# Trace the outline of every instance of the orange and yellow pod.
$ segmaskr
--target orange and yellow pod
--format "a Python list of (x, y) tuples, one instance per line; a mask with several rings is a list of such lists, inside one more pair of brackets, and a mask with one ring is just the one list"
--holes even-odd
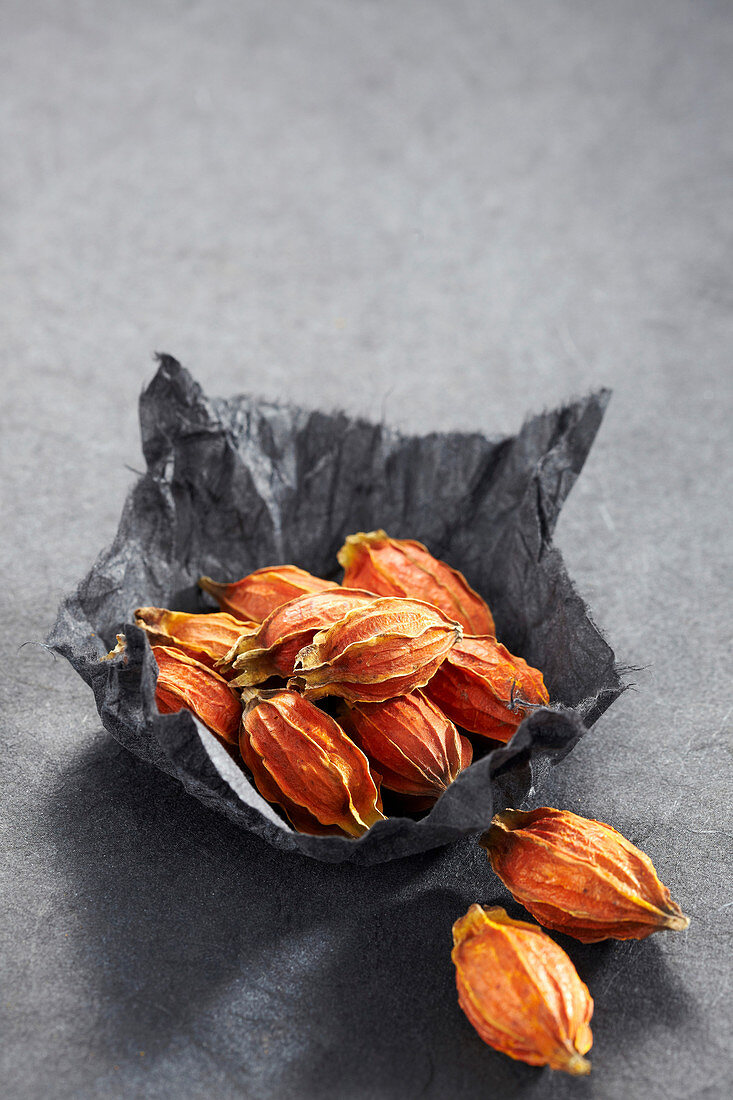
[(439, 607), (448, 618), (461, 624), (466, 634), (493, 634), (495, 630), (492, 614), (486, 602), (468, 583), (463, 574), (433, 556), (422, 543), (412, 540), (390, 538), (383, 529), (370, 532), (359, 532), (348, 536), (338, 555), (338, 560), (344, 569), (343, 586), (365, 589), (383, 595), (417, 598)]
[(293, 565), (283, 565), (259, 569), (235, 582), (217, 582), (203, 575), (199, 580), (199, 586), (216, 600), (221, 610), (243, 619), (261, 622), (276, 608), (301, 595), (321, 591), (338, 586), (335, 582), (327, 581)]
[(453, 782), (462, 769), (471, 764), (472, 748), (467, 739), (459, 734), (454, 725), (420, 690), (383, 702), (356, 702), (342, 707), (339, 717), (343, 727), (364, 752), (381, 776), (383, 788), (403, 794), (435, 799)]
[(546, 705), (550, 699), (540, 671), (531, 667), (520, 657), (514, 656), (492, 636), (468, 636), (457, 642), (431, 680), (426, 690), (429, 696), (452, 721), (467, 731), (505, 742), (509, 740), (529, 709), (522, 704)]
[(586, 944), (606, 939), (642, 939), (659, 930), (684, 930), (690, 923), (658, 877), (650, 858), (608, 825), (564, 810), (545, 807), (526, 812), (510, 809), (496, 815), (480, 842), (487, 850), (491, 866), (513, 896), (544, 926), (572, 936)]
[(248, 693), (241, 726), (240, 751), (264, 799), (279, 805), (298, 831), (319, 835), (345, 835), (358, 838), (372, 825), (383, 818), (378, 787), (366, 757), (335, 720), (297, 693), (279, 690)]
[(566, 953), (536, 925), (511, 919), (502, 907), (485, 908), (475, 903), (453, 926), (453, 958), (460, 1006), (481, 1038), (496, 1050), (535, 1066), (545, 1065), (577, 1076), (590, 1073), (590, 1063), (584, 1056), (593, 1044), (589, 1024), (593, 1011), (593, 1000)]
[(428, 682), (462, 634), (462, 626), (449, 620), (436, 608), (419, 600), (383, 597), (350, 611), (336, 623), (315, 635), (312, 644), (301, 650), (296, 660), (292, 685), (313, 700), (329, 695), (336, 695), (349, 701), (382, 701), (406, 694)]
[(154, 645), (152, 651), (158, 666), (158, 675), (156, 687), (156, 700), (159, 710), (164, 713), (173, 713), (185, 708), (191, 711), (214, 733), (230, 744), (237, 745), (242, 711), (241, 700), (224, 678), (208, 667), (174, 648)]
[(286, 677), (292, 675), (297, 654), (312, 642), (316, 633), (341, 619), (349, 610), (366, 605), (374, 599), (373, 595), (353, 589), (335, 588), (301, 596), (275, 609), (260, 625), (256, 625), (237, 639), (232, 647), (219, 663), (219, 667), (231, 669), (236, 678), (232, 682), (236, 687), (247, 687), (257, 685), (275, 675)]
[(212, 667), (229, 651), (243, 633), (256, 628), (256, 623), (238, 620), (228, 613), (187, 614), (156, 607), (141, 607), (134, 612), (135, 623), (145, 631), (152, 645), (159, 645), (176, 648), (203, 664)]

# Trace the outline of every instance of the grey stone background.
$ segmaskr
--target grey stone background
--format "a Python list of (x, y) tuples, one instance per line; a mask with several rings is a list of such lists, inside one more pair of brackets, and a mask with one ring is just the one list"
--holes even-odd
[[(0, 1087), (5, 1098), (90, 1097), (414, 1098), (723, 1097), (732, 1087), (730, 1064), (730, 631), (731, 200), (733, 11), (725, 0), (548, 0), (147, 2), (3, 2), (0, 40), (2, 349), (2, 681)], [(526, 414), (603, 383), (616, 391), (596, 445), (560, 520), (556, 537), (575, 580), (621, 660), (646, 669), (555, 774), (541, 800), (609, 821), (646, 850), (692, 920), (687, 934), (585, 948), (563, 940), (596, 1000), (592, 1078), (578, 1082), (512, 1062), (482, 1045), (455, 1005), (449, 925), (471, 902), (507, 899), (472, 843), (373, 869), (327, 866), (279, 854), (205, 810), (168, 779), (131, 758), (101, 730), (89, 692), (64, 663), (21, 641), (44, 637), (60, 601), (111, 537), (140, 458), (135, 399), (153, 371), (152, 350), (174, 353), (211, 393), (253, 392), (383, 418), (407, 430), (478, 429), (492, 435), (515, 430)]]

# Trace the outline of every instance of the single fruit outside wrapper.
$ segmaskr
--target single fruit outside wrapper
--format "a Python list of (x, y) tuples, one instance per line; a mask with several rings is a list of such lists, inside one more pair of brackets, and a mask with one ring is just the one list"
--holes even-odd
[(338, 621), (351, 609), (363, 606), (373, 601), (373, 594), (353, 589), (343, 589), (339, 587), (300, 596), (274, 610), (264, 621), (239, 638), (218, 664), (219, 669), (231, 669), (237, 678), (231, 682), (238, 687), (248, 687), (262, 683), (274, 675), (289, 677), (293, 672), (295, 660), (299, 652), (312, 641), (318, 631)]
[(488, 831), (479, 842), (486, 848), (492, 867), (512, 895), (543, 925), (589, 944), (605, 939), (642, 939), (658, 930), (684, 930), (690, 922), (671, 898), (669, 890), (661, 883), (650, 859), (609, 825), (562, 810), (544, 807), (526, 812), (509, 809), (495, 816)]
[(152, 645), (161, 645), (178, 649), (211, 668), (225, 655), (244, 632), (256, 628), (256, 623), (239, 620), (227, 613), (222, 612), (207, 614), (189, 614), (156, 607), (141, 607), (134, 612), (135, 623), (145, 631)]
[(317, 577), (293, 565), (284, 565), (259, 569), (235, 582), (217, 582), (203, 575), (199, 580), (199, 586), (217, 601), (221, 610), (243, 619), (261, 622), (278, 607), (301, 595), (326, 590), (333, 587), (340, 587), (337, 583)]
[(164, 713), (175, 712), (185, 707), (191, 711), (214, 733), (230, 744), (237, 745), (242, 711), (241, 701), (224, 678), (211, 669), (178, 650), (168, 647), (153, 645), (152, 652), (158, 666), (158, 677), (156, 687), (156, 699), (159, 709)]
[(329, 695), (336, 695), (349, 701), (384, 701), (426, 685), (462, 633), (461, 625), (447, 619), (439, 609), (420, 600), (383, 597), (348, 613), (335, 624), (316, 635), (312, 643), (299, 653), (291, 686), (313, 700)]
[(411, 597), (426, 601), (438, 607), (451, 619), (460, 623), (467, 634), (481, 635), (495, 633), (494, 622), (489, 607), (479, 594), (470, 586), (463, 575), (432, 555), (423, 544), (413, 540), (390, 538), (383, 529), (370, 532), (359, 532), (348, 536), (337, 557), (345, 572), (342, 584), (346, 587), (362, 588), (381, 595)]
[(452, 722), (420, 691), (416, 691), (384, 702), (343, 704), (339, 712), (339, 718), (343, 727), (379, 771), (383, 787), (402, 794), (436, 798), (445, 790), (472, 758), (470, 742), (460, 736)]
[(336, 834), (358, 837), (383, 817), (378, 785), (370, 770), (368, 759), (333, 719), (300, 695), (286, 689), (258, 692), (245, 690), (246, 703), (241, 725), (240, 750), (262, 796), (281, 806), (298, 831), (320, 835)]
[(532, 1065), (545, 1065), (576, 1075), (590, 1073), (590, 1064), (584, 1056), (593, 1042), (589, 1024), (593, 1011), (593, 1000), (566, 953), (536, 925), (511, 919), (502, 907), (486, 908), (475, 903), (453, 926), (453, 958), (460, 1006), (482, 1039), (495, 1049)]
[(549, 704), (549, 696), (540, 671), (531, 667), (520, 657), (513, 655), (491, 635), (478, 637), (468, 636), (457, 642), (426, 688), (426, 693), (454, 723), (467, 731), (505, 742), (510, 739), (528, 712), (528, 706)]

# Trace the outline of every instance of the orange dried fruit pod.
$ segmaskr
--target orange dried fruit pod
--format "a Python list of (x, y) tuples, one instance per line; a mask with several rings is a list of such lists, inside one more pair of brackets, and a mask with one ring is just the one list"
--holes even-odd
[(419, 600), (383, 597), (348, 612), (340, 621), (315, 635), (312, 644), (302, 649), (297, 657), (292, 685), (313, 700), (328, 695), (340, 696), (348, 701), (383, 701), (425, 686), (463, 632), (460, 625), (447, 619), (437, 608)]
[(589, 1024), (593, 1011), (593, 1000), (566, 953), (535, 924), (514, 920), (500, 907), (489, 908), (474, 904), (453, 926), (453, 961), (455, 965), (459, 1004), (481, 1038), (496, 1050), (532, 1065), (545, 1065), (577, 1076), (588, 1074), (592, 1066), (584, 1056), (592, 1045), (592, 1034)]
[(273, 675), (288, 677), (293, 673), (295, 660), (300, 650), (312, 642), (317, 632), (342, 618), (349, 610), (370, 603), (375, 598), (371, 593), (337, 587), (324, 591), (300, 596), (277, 608), (260, 624), (238, 638), (219, 666), (230, 668), (237, 673), (234, 686), (249, 687), (263, 682)]
[(433, 604), (438, 607), (451, 619), (460, 623), (467, 634), (481, 635), (495, 633), (494, 621), (489, 607), (479, 594), (468, 584), (463, 574), (433, 556), (423, 544), (414, 540), (390, 538), (383, 529), (370, 532), (359, 532), (348, 536), (337, 557), (345, 572), (342, 584), (346, 587), (362, 588), (383, 595), (413, 597)]
[(193, 712), (211, 731), (230, 744), (237, 744), (242, 711), (241, 700), (224, 678), (208, 667), (174, 648), (154, 645), (152, 651), (158, 666), (158, 677), (156, 687), (156, 701), (162, 713), (170, 713), (186, 708)]
[(380, 774), (383, 787), (402, 794), (436, 798), (450, 785), (471, 758), (470, 742), (460, 736), (452, 722), (420, 691), (416, 691), (384, 702), (357, 702), (343, 706), (339, 716), (345, 730), (365, 753)]
[(334, 719), (294, 691), (278, 690), (244, 693), (250, 697), (245, 706), (240, 732), (240, 750), (261, 794), (284, 809), (295, 828), (302, 832), (320, 835), (336, 834), (359, 837), (372, 825), (383, 818), (378, 787), (365, 756)]
[(145, 631), (151, 643), (178, 649), (204, 664), (211, 667), (227, 653), (244, 632), (256, 628), (256, 623), (239, 620), (227, 613), (188, 614), (157, 607), (141, 607), (134, 612), (135, 623)]
[(659, 878), (650, 859), (609, 825), (562, 810), (545, 807), (526, 812), (509, 809), (495, 816), (489, 829), (481, 839), (495, 872), (516, 899), (544, 926), (572, 936), (586, 944), (606, 939), (641, 939), (661, 929), (684, 930), (690, 923)]
[(531, 667), (522, 658), (512, 654), (492, 636), (472, 637), (465, 637), (454, 646), (426, 689), (426, 693), (457, 725), (470, 732), (507, 742), (529, 710), (521, 704), (547, 705), (549, 696), (540, 671)]
[(325, 580), (293, 565), (283, 565), (259, 569), (235, 582), (217, 582), (206, 576), (199, 577), (199, 586), (216, 600), (221, 610), (243, 619), (261, 622), (278, 607), (301, 595), (340, 586), (335, 582)]

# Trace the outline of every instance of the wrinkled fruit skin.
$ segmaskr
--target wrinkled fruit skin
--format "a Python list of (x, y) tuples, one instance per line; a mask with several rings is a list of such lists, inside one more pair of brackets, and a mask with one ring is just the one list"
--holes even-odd
[(522, 703), (545, 706), (550, 700), (541, 673), (527, 664), (521, 657), (514, 656), (492, 636), (465, 637), (454, 646), (426, 689), (428, 695), (452, 721), (469, 732), (507, 743), (529, 711)]
[(649, 858), (610, 826), (561, 810), (544, 807), (528, 812), (509, 810), (495, 816), (487, 833), (481, 839), (495, 872), (513, 895), (544, 926), (572, 936), (586, 944), (606, 939), (641, 939), (661, 929), (683, 930), (690, 922), (671, 899), (669, 891), (660, 881)]
[(253, 694), (245, 709), (241, 727), (240, 750), (260, 792), (267, 800), (281, 806), (296, 829), (304, 833), (358, 837), (383, 816), (378, 788), (370, 771), (368, 760), (335, 721), (297, 693), (285, 689)]
[(316, 635), (312, 644), (301, 650), (296, 661), (292, 686), (313, 700), (329, 695), (336, 695), (350, 702), (384, 701), (407, 693), (426, 684), (434, 674), (462, 633), (461, 625), (449, 621), (437, 608), (418, 600), (385, 597), (372, 600), (368, 605), (352, 610), (332, 626)]
[(470, 743), (459, 735), (453, 724), (420, 690), (385, 702), (373, 703), (359, 702), (343, 706), (340, 715), (341, 724), (379, 772), (384, 788), (403, 794), (427, 797), (434, 800), (450, 785), (472, 756)]
[(216, 600), (222, 610), (236, 617), (260, 623), (278, 607), (301, 595), (322, 591), (339, 586), (292, 565), (284, 565), (260, 569), (235, 582), (230, 583), (216, 582), (206, 576), (199, 578), (199, 586)]
[(156, 700), (159, 710), (163, 713), (176, 712), (183, 708), (189, 709), (214, 733), (230, 744), (237, 745), (242, 710), (241, 701), (219, 674), (178, 650), (169, 647), (151, 646), (158, 668), (158, 677), (156, 687)]
[(454, 925), (452, 958), (456, 968), (456, 979), (460, 1006), (482, 1039), (495, 1049), (532, 1065), (545, 1065), (576, 1075), (589, 1074), (591, 1065), (583, 1056), (593, 1044), (589, 1024), (593, 1011), (593, 1000), (566, 953), (535, 925), (511, 919), (501, 907), (489, 908), (474, 905)]
[(349, 611), (356, 607), (361, 607), (373, 601), (374, 597), (371, 593), (339, 587), (298, 597), (279, 607), (268, 616), (261, 625), (240, 637), (221, 661), (218, 667), (231, 669), (236, 677), (232, 682), (235, 687), (247, 687), (261, 684), (273, 675), (288, 677), (293, 673), (295, 661), (300, 650), (311, 643), (316, 633), (338, 621)]
[(392, 539), (382, 530), (351, 534), (338, 554), (338, 559), (345, 571), (343, 582), (344, 587), (361, 588), (381, 595), (411, 597), (433, 604), (442, 610), (448, 618), (461, 624), (466, 634), (482, 635), (495, 633), (494, 621), (487, 604), (470, 586), (463, 575), (432, 555), (423, 544), (416, 541)]
[(228, 613), (188, 614), (155, 607), (142, 607), (135, 611), (135, 623), (147, 633), (151, 645), (160, 645), (178, 649), (201, 663), (211, 667), (226, 654), (243, 633), (254, 628), (255, 624), (237, 619)]

